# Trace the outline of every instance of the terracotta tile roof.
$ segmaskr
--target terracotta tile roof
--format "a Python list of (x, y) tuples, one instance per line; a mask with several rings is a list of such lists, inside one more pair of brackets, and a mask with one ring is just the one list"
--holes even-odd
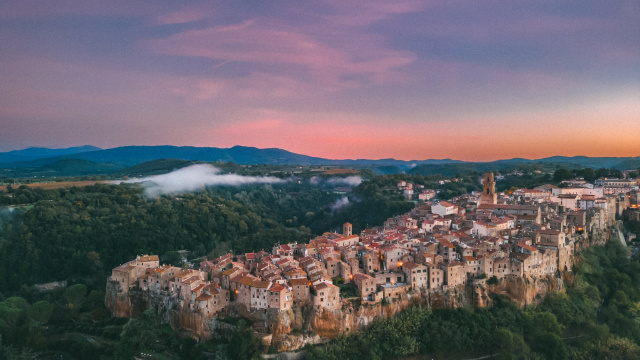
[(179, 279), (185, 278), (191, 275), (191, 271), (189, 270), (184, 270), (174, 276), (177, 278), (181, 278)]
[(146, 262), (155, 261), (159, 261), (158, 255), (142, 255), (144, 256), (140, 256), (137, 260), (140, 262)]
[(125, 263), (125, 264), (119, 266), (113, 269), (116, 271), (124, 273), (127, 273), (131, 271), (137, 267), (138, 266), (133, 265), (129, 263)]
[(531, 256), (530, 254), (526, 254), (514, 252), (512, 253), (510, 253), (509, 256), (510, 258), (514, 258), (520, 261), (523, 261), (527, 259)]
[(334, 241), (339, 242), (351, 240), (359, 238), (359, 235), (349, 235), (351, 236), (346, 236), (339, 238)]
[(205, 293), (203, 293), (196, 297), (196, 301), (206, 301), (213, 298), (213, 296)]
[(277, 284), (273, 284), (268, 290), (270, 291), (279, 292), (286, 289), (283, 285), (279, 284), (275, 283)]
[(270, 283), (266, 281), (256, 280), (255, 280), (251, 282), (250, 287), (261, 288), (265, 289), (269, 288)]
[(240, 270), (236, 268), (232, 268), (227, 270), (226, 270), (222, 272), (222, 276), (223, 275), (229, 276), (237, 272), (238, 271)]
[(325, 282), (322, 282), (314, 286), (314, 290), (321, 290), (329, 288), (337, 288), (335, 285), (329, 284)]
[(308, 285), (308, 280), (305, 278), (296, 278), (298, 279), (293, 279), (289, 280), (289, 282), (292, 286), (307, 285)]
[(360, 281), (368, 280), (375, 279), (369, 275), (362, 273), (358, 273), (353, 275), (354, 280), (356, 279)]
[(403, 265), (403, 267), (411, 270), (421, 267), (423, 267), (423, 265), (418, 264), (414, 262), (412, 262), (408, 261), (410, 262), (405, 262)]
[(532, 246), (528, 245), (524, 243), (519, 243), (516, 245), (531, 252), (535, 252), (539, 250), (538, 249)]
[(234, 282), (239, 283), (239, 281), (246, 275), (241, 273), (242, 274), (239, 274), (230, 278), (229, 280), (230, 282)]
[(249, 286), (254, 281), (255, 277), (248, 275), (246, 276), (245, 276), (238, 281), (238, 283), (244, 285)]
[(195, 282), (201, 280), (196, 276), (192, 276), (188, 278), (183, 280), (183, 283), (186, 284), (191, 284)]

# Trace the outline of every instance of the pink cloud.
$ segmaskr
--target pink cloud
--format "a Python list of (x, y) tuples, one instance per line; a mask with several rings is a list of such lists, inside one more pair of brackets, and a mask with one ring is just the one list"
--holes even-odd
[(308, 75), (324, 84), (341, 84), (348, 87), (354, 86), (354, 80), (345, 80), (344, 76), (360, 76), (375, 81), (385, 81), (393, 79), (397, 70), (415, 60), (415, 56), (407, 51), (385, 49), (380, 39), (372, 36), (344, 34), (346, 38), (334, 37), (325, 40), (326, 34), (316, 34), (314, 26), (302, 27), (292, 27), (277, 22), (258, 19), (252, 19), (229, 26), (215, 26), (204, 29), (190, 30), (162, 39), (149, 40), (145, 43), (154, 52), (173, 55), (201, 57), (261, 65), (263, 70), (273, 74), (284, 73), (304, 79)]
[[(299, 99), (306, 99), (310, 96), (318, 93), (319, 88), (310, 82), (304, 82), (290, 76), (255, 72), (236, 78), (222, 78), (174, 77), (166, 80), (166, 87), (174, 94), (186, 99), (200, 102), (223, 98), (235, 101), (253, 100), (268, 101)], [(328, 83), (322, 90), (327, 91), (332, 91), (338, 88), (332, 89)]]
[(352, 2), (336, 0), (324, 1), (332, 10), (332, 12), (323, 16), (323, 20), (329, 23), (333, 26), (355, 27), (366, 26), (391, 16), (418, 11), (426, 7), (426, 2), (417, 0), (393, 1), (394, 2), (373, 0), (364, 2)]
[(204, 19), (210, 18), (211, 14), (204, 9), (195, 7), (191, 7), (193, 8), (188, 8), (170, 12), (157, 17), (156, 23), (161, 25), (178, 24), (188, 23)]

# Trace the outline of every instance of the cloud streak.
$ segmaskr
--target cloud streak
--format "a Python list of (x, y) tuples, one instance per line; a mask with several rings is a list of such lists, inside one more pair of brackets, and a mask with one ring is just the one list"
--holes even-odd
[(348, 198), (348, 197), (345, 196), (341, 198), (337, 200), (337, 201), (330, 205), (331, 210), (334, 211), (338, 210), (347, 206), (351, 204)]
[(148, 48), (155, 53), (191, 57), (198, 57), (261, 65), (264, 70), (268, 69), (281, 75), (286, 74), (310, 81), (322, 83), (329, 86), (352, 87), (368, 82), (385, 82), (397, 76), (396, 70), (414, 61), (416, 57), (409, 51), (390, 49), (385, 46), (379, 37), (361, 34), (357, 35), (336, 37), (328, 36), (324, 27), (321, 32), (315, 25), (305, 26), (292, 26), (274, 19), (269, 21), (255, 18), (228, 25), (211, 26), (203, 29), (189, 30), (164, 38), (145, 41)]
[(318, 186), (324, 183), (334, 186), (345, 185), (353, 187), (358, 186), (363, 180), (361, 176), (336, 177), (332, 177), (327, 179), (321, 177), (315, 176), (310, 178), (309, 182), (313, 185)]
[(286, 180), (274, 177), (250, 176), (245, 176), (234, 174), (221, 174), (219, 169), (213, 166), (206, 164), (196, 164), (165, 174), (152, 176), (124, 181), (123, 183), (140, 183), (145, 189), (145, 196), (151, 197), (201, 191), (210, 186), (236, 186), (248, 184), (278, 184), (286, 182)]
[(354, 187), (360, 184), (363, 180), (361, 176), (349, 176), (344, 178), (338, 177), (332, 178), (326, 181), (330, 184), (337, 185), (346, 185)]

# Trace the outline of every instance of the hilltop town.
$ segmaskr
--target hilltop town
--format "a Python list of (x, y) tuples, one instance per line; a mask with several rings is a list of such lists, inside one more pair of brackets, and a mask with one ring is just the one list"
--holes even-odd
[[(381, 226), (365, 229), (354, 235), (351, 223), (344, 223), (341, 234), (329, 232), (303, 243), (279, 244), (267, 251), (225, 255), (200, 262), (198, 269), (161, 264), (157, 255), (142, 255), (113, 269), (107, 284), (106, 306), (117, 316), (128, 317), (148, 308), (157, 307), (173, 326), (191, 331), (195, 336), (206, 337), (221, 326), (220, 318), (229, 316), (262, 317), (264, 321), (259, 330), (264, 333), (282, 334), (301, 327), (321, 333), (318, 320), (347, 308), (354, 309), (354, 304), (379, 307), (414, 298), (434, 305), (433, 293), (448, 296), (460, 290), (515, 280), (528, 284), (544, 281), (561, 287), (563, 276), (571, 273), (576, 253), (589, 246), (605, 242), (612, 230), (617, 232), (616, 219), (622, 216), (638, 217), (640, 201), (637, 182), (633, 180), (598, 180), (592, 185), (580, 179), (569, 181), (562, 187), (549, 185), (497, 194), (494, 174), (486, 173), (482, 181), (484, 191), (435, 202), (436, 190), (423, 189), (414, 208), (408, 213), (390, 218)], [(488, 303), (486, 292), (474, 291), (473, 305), (482, 306)], [(397, 186), (398, 191), (413, 197), (413, 185), (402, 180)], [(302, 321), (291, 313), (304, 314), (314, 320)], [(346, 323), (337, 327), (341, 331), (357, 330)], [(363, 327), (368, 321), (349, 320)], [(456, 306), (456, 302), (448, 301), (443, 306)]]

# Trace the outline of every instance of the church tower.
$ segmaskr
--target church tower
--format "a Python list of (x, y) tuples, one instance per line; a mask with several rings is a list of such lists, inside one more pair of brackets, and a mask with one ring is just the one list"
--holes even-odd
[(482, 196), (481, 194), (480, 204), (497, 204), (497, 197), (495, 185), (494, 174), (492, 173), (485, 173), (484, 177), (483, 186), (484, 186)]
[(343, 224), (343, 236), (348, 236), (352, 235), (352, 224), (347, 222), (348, 223)]

